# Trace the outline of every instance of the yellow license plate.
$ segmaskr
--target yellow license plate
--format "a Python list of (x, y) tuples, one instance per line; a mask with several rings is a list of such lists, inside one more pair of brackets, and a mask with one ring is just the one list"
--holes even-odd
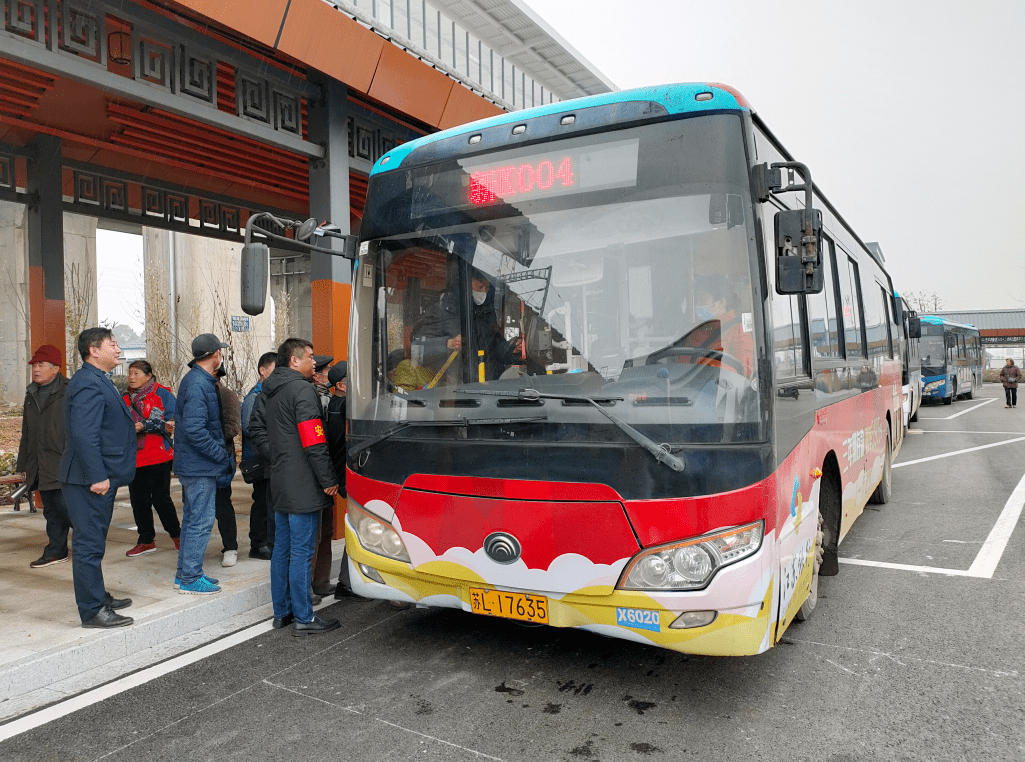
[(548, 602), (545, 596), (500, 591), (476, 588), (470, 588), (470, 598), (471, 608), (474, 613), (513, 619), (530, 622), (548, 624)]

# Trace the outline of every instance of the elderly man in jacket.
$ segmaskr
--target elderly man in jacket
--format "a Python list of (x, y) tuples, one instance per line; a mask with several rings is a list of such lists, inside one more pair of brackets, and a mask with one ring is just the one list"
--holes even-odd
[(264, 406), (255, 409), (250, 422), (250, 433), (254, 444), (271, 465), (270, 486), (275, 517), (275, 541), (271, 563), (271, 579), (275, 629), (291, 624), (293, 635), (300, 636), (325, 632), (339, 628), (339, 621), (314, 616), (311, 595), (311, 564), (321, 511), (332, 504), (338, 484), (327, 445), (320, 401), (310, 381), (314, 370), (312, 344), (305, 339), (289, 338), (279, 348), (275, 369), (263, 384)]
[(189, 363), (190, 369), (179, 385), (177, 404), (177, 419), (174, 441), (174, 470), (182, 486), (182, 514), (180, 545), (175, 583), (182, 594), (205, 595), (220, 592), (216, 579), (206, 576), (203, 571), (204, 556), (214, 522), (217, 481), (233, 469), (233, 461), (225, 445), (218, 397), (216, 372), (223, 359), (222, 350), (227, 346), (213, 334), (201, 334), (192, 341), (193, 360)]
[(52, 345), (41, 345), (30, 360), (32, 382), (27, 387), (23, 409), (22, 432), (15, 470), (24, 473), (30, 489), (39, 489), (42, 500), (48, 542), (40, 558), (30, 563), (31, 568), (39, 568), (68, 561), (68, 536), (71, 525), (58, 478), (58, 468), (65, 445), (64, 413), (65, 395), (68, 380), (61, 372), (62, 359), (60, 351)]

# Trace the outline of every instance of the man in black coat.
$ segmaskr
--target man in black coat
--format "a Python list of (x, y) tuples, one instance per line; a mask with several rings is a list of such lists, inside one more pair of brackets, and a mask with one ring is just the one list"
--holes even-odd
[(31, 568), (39, 568), (68, 561), (68, 536), (71, 525), (58, 478), (58, 468), (65, 446), (64, 405), (68, 380), (61, 372), (62, 357), (60, 351), (52, 345), (41, 345), (30, 359), (32, 382), (28, 385), (23, 408), (22, 431), (16, 466), (17, 472), (24, 472), (30, 489), (39, 489), (42, 500), (48, 542), (40, 558), (30, 563)]
[(121, 350), (108, 328), (88, 328), (77, 337), (77, 348), (84, 363), (71, 379), (66, 390), (65, 420), (66, 444), (59, 468), (59, 480), (74, 531), (74, 551), (72, 560), (75, 594), (83, 627), (107, 628), (130, 625), (134, 619), (117, 614), (115, 610), (131, 605), (131, 599), (114, 599), (105, 589), (101, 567), (116, 493), (119, 487), (131, 484), (135, 474), (137, 440), (134, 422), (121, 394), (106, 375), (117, 366)]
[(255, 406), (250, 423), (251, 440), (270, 464), (270, 487), (275, 517), (275, 542), (271, 563), (272, 596), (275, 629), (292, 624), (293, 635), (299, 636), (330, 631), (340, 626), (336, 619), (325, 620), (313, 614), (311, 595), (311, 563), (321, 511), (332, 504), (339, 487), (328, 450), (320, 401), (310, 381), (314, 368), (312, 344), (304, 339), (290, 338), (279, 347), (276, 368), (263, 384), (264, 406)]

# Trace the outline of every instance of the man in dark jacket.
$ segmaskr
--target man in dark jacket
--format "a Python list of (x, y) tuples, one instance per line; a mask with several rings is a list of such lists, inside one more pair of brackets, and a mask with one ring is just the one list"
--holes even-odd
[(65, 446), (59, 467), (58, 476), (74, 532), (73, 574), (76, 600), (83, 627), (109, 628), (130, 625), (134, 619), (117, 614), (115, 610), (131, 605), (131, 599), (115, 599), (105, 590), (101, 566), (117, 488), (130, 484), (135, 476), (137, 439), (133, 420), (121, 394), (106, 375), (117, 366), (121, 350), (108, 328), (88, 328), (78, 335), (77, 346), (83, 364), (69, 382), (65, 392)]
[(30, 563), (31, 568), (39, 568), (68, 561), (68, 535), (71, 526), (58, 478), (58, 468), (65, 445), (64, 413), (65, 393), (68, 381), (61, 371), (61, 352), (52, 345), (41, 345), (30, 359), (32, 381), (27, 388), (23, 409), (22, 432), (15, 470), (24, 472), (30, 489), (39, 489), (42, 500), (48, 542), (40, 558)]
[(331, 631), (340, 626), (336, 619), (325, 620), (314, 615), (311, 597), (311, 563), (321, 511), (331, 505), (338, 486), (327, 445), (320, 402), (310, 381), (314, 368), (312, 344), (305, 339), (289, 338), (279, 347), (276, 368), (263, 384), (264, 409), (255, 408), (250, 423), (251, 439), (271, 465), (270, 485), (275, 518), (275, 542), (271, 564), (271, 579), (275, 629), (291, 624), (295, 636)]
[(189, 364), (191, 368), (179, 384), (174, 445), (174, 471), (182, 485), (182, 515), (180, 545), (175, 583), (182, 594), (203, 595), (220, 592), (215, 580), (203, 573), (203, 560), (215, 518), (216, 482), (233, 469), (233, 462), (226, 447), (222, 426), (215, 374), (222, 361), (222, 349), (227, 347), (214, 334), (202, 334), (192, 341), (193, 360)]
[[(268, 509), (268, 499), (269, 479), (265, 476), (253, 482), (252, 503), (249, 532), (250, 542), (249, 557), (270, 561), (273, 544), (273, 512)], [(257, 401), (261, 396), (263, 383), (273, 370), (276, 362), (276, 352), (266, 352), (259, 358), (257, 368), (259, 380), (247, 393), (242, 403), (241, 418), (243, 439), (242, 444), (242, 458), (243, 462), (260, 457), (250, 438), (250, 423)], [(264, 475), (270, 472), (264, 464)]]
[(222, 381), (226, 373), (223, 363), (215, 372), (222, 429), (226, 448), (231, 462), (230, 469), (218, 478), (215, 502), (216, 521), (222, 541), (222, 567), (233, 567), (237, 562), (238, 543), (237, 538), (237, 522), (232, 501), (232, 481), (236, 470), (235, 447), (235, 439), (241, 432), (241, 404), (235, 392), (227, 388)]

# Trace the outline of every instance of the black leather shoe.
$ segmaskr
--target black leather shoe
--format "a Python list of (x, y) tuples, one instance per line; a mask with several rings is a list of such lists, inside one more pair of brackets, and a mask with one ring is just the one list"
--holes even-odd
[(265, 545), (252, 548), (251, 549), (248, 555), (251, 558), (269, 561), (272, 559), (272, 547)]
[(313, 593), (322, 596), (322, 597), (332, 595), (335, 589), (335, 586), (329, 583), (313, 584), (312, 589)]
[(321, 595), (311, 591), (311, 604), (315, 606), (320, 604), (323, 600)]
[(273, 629), (280, 629), (285, 627), (291, 624), (294, 620), (294, 615), (290, 613), (290, 614), (280, 618), (274, 617), (272, 624)]
[(109, 628), (126, 626), (130, 625), (135, 621), (130, 617), (123, 616), (114, 612), (109, 606), (105, 605), (100, 610), (93, 618), (83, 623), (81, 627), (88, 628)]
[(335, 587), (333, 595), (334, 599), (339, 600), (350, 600), (354, 602), (370, 602), (372, 599), (367, 598), (357, 595), (350, 589), (340, 584)]
[(104, 605), (113, 610), (123, 609), (132, 605), (132, 599), (128, 598), (122, 599), (115, 599), (109, 592), (105, 592), (105, 598)]
[(311, 621), (306, 623), (297, 621), (293, 621), (292, 626), (292, 635), (298, 637), (314, 634), (324, 633), (340, 628), (340, 622), (336, 619), (323, 619), (315, 615)]

